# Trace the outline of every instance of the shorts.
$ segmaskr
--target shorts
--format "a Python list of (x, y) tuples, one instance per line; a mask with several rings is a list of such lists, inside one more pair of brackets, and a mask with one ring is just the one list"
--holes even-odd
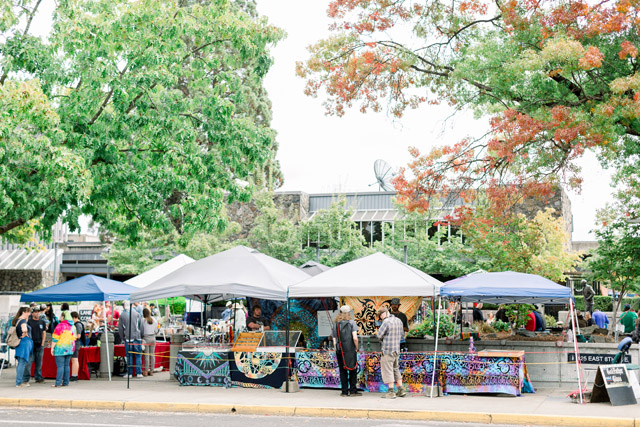
[(79, 349), (81, 346), (80, 344), (76, 342), (75, 349), (71, 357), (72, 358), (78, 358), (79, 350)]
[(381, 356), (380, 363), (382, 379), (383, 383), (387, 384), (396, 383), (400, 381), (401, 377), (399, 369), (399, 354), (396, 352), (389, 354), (384, 354)]

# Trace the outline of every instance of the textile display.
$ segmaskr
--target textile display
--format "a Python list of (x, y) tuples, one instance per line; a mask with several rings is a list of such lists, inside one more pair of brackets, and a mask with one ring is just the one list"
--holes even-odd
[[(81, 380), (90, 380), (89, 363), (100, 363), (100, 347), (82, 347), (79, 349), (78, 356), (79, 367), (78, 378)], [(41, 367), (43, 378), (56, 378), (57, 368), (54, 356), (51, 355), (51, 348), (45, 348), (43, 354), (42, 369)], [(31, 369), (31, 376), (34, 376), (35, 368), (35, 364), (32, 364)]]
[[(338, 364), (335, 351), (321, 350), (316, 351), (302, 351), (296, 352), (296, 366), (297, 380), (300, 387), (319, 388), (326, 388), (339, 389), (341, 386)], [(358, 368), (358, 388), (364, 389), (366, 384), (364, 376), (365, 375), (366, 353), (358, 353)]]
[(232, 352), (230, 358), (230, 370), (231, 384), (235, 386), (258, 388), (280, 388), (286, 380), (287, 362), (286, 354), (277, 352)]
[[(156, 342), (155, 351), (155, 364), (154, 368), (162, 367), (164, 371), (165, 370), (169, 370), (170, 362), (170, 342)], [(125, 357), (125, 353), (124, 344), (119, 344), (114, 346), (114, 357)]]
[(519, 396), (522, 392), (535, 392), (529, 379), (523, 357), (483, 357), (471, 354), (446, 354), (439, 355), (439, 366), (444, 372), (444, 392), (449, 393), (504, 393)]
[[(347, 304), (353, 309), (355, 316), (355, 320), (360, 329), (358, 335), (374, 335), (376, 331), (375, 323), (376, 313), (379, 308), (383, 307), (390, 308), (390, 303), (393, 296), (372, 296), (368, 297), (341, 297), (341, 305)], [(401, 304), (399, 310), (406, 315), (410, 326), (422, 303), (422, 297), (413, 297), (394, 297), (400, 299)]]
[[(335, 301), (331, 298), (324, 298), (312, 299), (290, 299), (290, 330), (301, 331), (303, 336), (304, 342), (308, 348), (319, 348), (322, 340), (318, 335), (317, 312), (321, 310), (330, 310), (335, 309)], [(271, 330), (286, 330), (286, 305), (280, 301), (252, 299), (250, 301), (250, 308), (257, 304), (262, 308), (262, 315), (271, 321)]]
[[(413, 352), (401, 352), (399, 359), (399, 369), (402, 376), (403, 385), (409, 393), (422, 393), (426, 391), (427, 387), (431, 385), (433, 368), (433, 356), (425, 353)], [(382, 378), (380, 364), (380, 359), (382, 353), (366, 353), (366, 390), (372, 392), (387, 392), (389, 388), (387, 384), (383, 383)], [(438, 380), (438, 374), (436, 374), (436, 383)]]
[(231, 387), (231, 382), (229, 373), (229, 358), (230, 352), (226, 351), (220, 352), (216, 352), (211, 349), (202, 349), (202, 351), (187, 351), (183, 350), (179, 352), (176, 361), (174, 376), (179, 382), (181, 386), (204, 386)]

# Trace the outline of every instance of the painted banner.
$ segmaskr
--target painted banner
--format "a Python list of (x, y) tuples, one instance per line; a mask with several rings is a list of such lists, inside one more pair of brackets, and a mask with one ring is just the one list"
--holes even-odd
[(179, 382), (181, 386), (208, 386), (229, 387), (231, 386), (229, 371), (228, 352), (213, 352), (207, 348), (201, 351), (187, 351), (183, 350), (178, 353), (175, 367), (174, 376)]
[[(404, 387), (411, 393), (423, 393), (432, 382), (433, 364), (433, 355), (415, 352), (401, 352), (399, 358), (399, 369), (401, 374)], [(383, 383), (381, 374), (380, 361), (381, 353), (367, 353), (366, 368), (365, 376), (366, 376), (367, 391), (374, 392), (388, 392), (388, 385)], [(436, 374), (436, 384), (438, 381), (438, 374)]]
[[(374, 335), (376, 331), (375, 323), (377, 310), (383, 306), (389, 309), (391, 300), (394, 296), (372, 296), (370, 297), (342, 297), (341, 302), (348, 305), (353, 309), (355, 316), (355, 320), (360, 329), (358, 335)], [(406, 315), (410, 326), (422, 302), (422, 297), (394, 297), (400, 299), (401, 304), (399, 310)]]
[[(296, 368), (299, 387), (320, 388), (328, 388), (339, 389), (341, 385), (339, 370), (335, 351), (306, 351), (296, 352)], [(358, 388), (365, 389), (364, 369), (366, 361), (366, 354), (362, 353), (358, 353)]]
[(519, 396), (522, 391), (535, 392), (528, 378), (523, 357), (482, 357), (471, 354), (444, 354), (439, 356), (440, 367), (444, 372), (444, 392), (449, 393), (504, 393)]
[(275, 352), (231, 352), (232, 357), (230, 361), (231, 380), (231, 384), (235, 386), (258, 388), (279, 388), (284, 384), (286, 377), (287, 364), (287, 359), (283, 353)]

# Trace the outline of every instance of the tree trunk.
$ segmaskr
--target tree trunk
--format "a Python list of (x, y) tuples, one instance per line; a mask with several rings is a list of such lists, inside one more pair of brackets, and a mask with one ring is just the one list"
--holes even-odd
[[(617, 301), (614, 300), (613, 309), (613, 314), (612, 329), (608, 332), (610, 337), (613, 333), (615, 336), (616, 327), (618, 323), (617, 314), (619, 310), (619, 307), (624, 297), (626, 291), (626, 287), (627, 286), (623, 285), (620, 291), (620, 295)], [(615, 299), (615, 294), (616, 290), (612, 286), (613, 298)]]

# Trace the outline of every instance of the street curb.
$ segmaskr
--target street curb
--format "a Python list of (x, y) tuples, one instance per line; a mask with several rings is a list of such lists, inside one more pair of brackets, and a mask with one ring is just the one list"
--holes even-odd
[(202, 413), (284, 416), (353, 418), (364, 419), (386, 419), (470, 423), (559, 426), (576, 427), (590, 426), (617, 427), (640, 427), (640, 421), (633, 418), (591, 417), (555, 415), (538, 415), (495, 413), (451, 412), (441, 411), (361, 409), (318, 407), (258, 406), (247, 405), (186, 403), (101, 401), (52, 399), (7, 398), (0, 398), (0, 407), (58, 408), (130, 411)]

